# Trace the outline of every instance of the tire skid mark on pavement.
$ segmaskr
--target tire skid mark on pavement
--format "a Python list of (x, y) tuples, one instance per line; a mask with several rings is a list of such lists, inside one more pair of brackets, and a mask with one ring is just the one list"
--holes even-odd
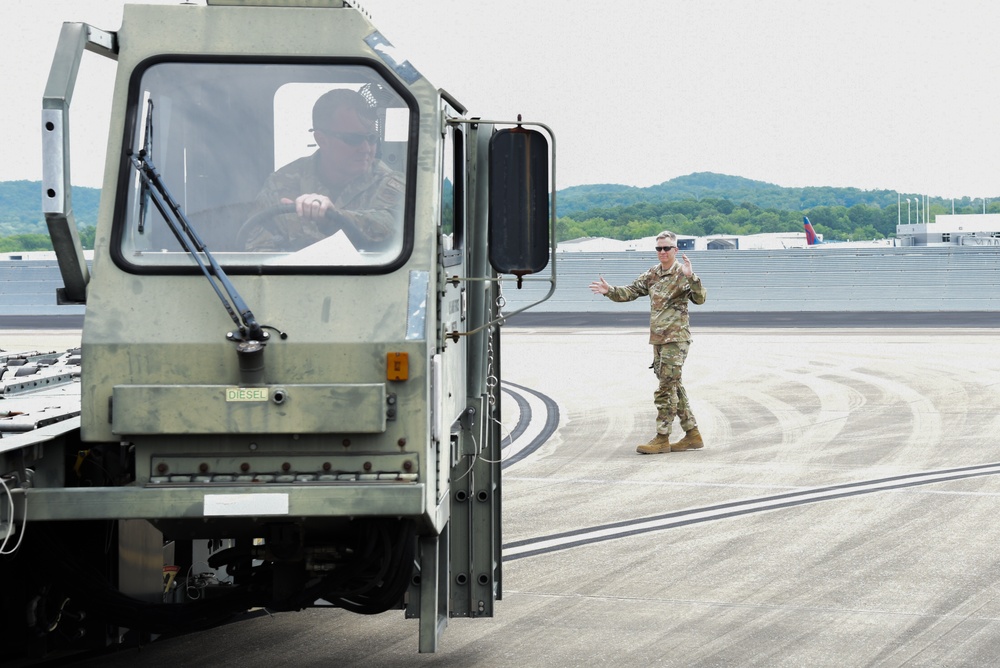
[[(543, 445), (558, 427), (560, 418), (559, 408), (555, 401), (542, 393), (504, 380), (502, 390), (514, 399), (519, 408), (518, 422), (511, 431), (509, 437), (502, 441), (503, 457), (502, 468), (506, 468), (522, 460)], [(535, 419), (536, 414), (544, 415), (544, 419)]]
[(989, 464), (922, 472), (815, 488), (689, 509), (648, 517), (612, 523), (508, 543), (502, 547), (503, 562), (640, 534), (808, 504), (949, 481), (1000, 474), (1000, 462)]

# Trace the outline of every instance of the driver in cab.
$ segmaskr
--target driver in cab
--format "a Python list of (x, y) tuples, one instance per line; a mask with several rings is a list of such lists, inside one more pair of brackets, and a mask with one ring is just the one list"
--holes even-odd
[(294, 205), (294, 212), (276, 214), (248, 231), (246, 251), (296, 251), (343, 230), (358, 250), (380, 250), (401, 233), (405, 186), (402, 176), (377, 159), (379, 139), (375, 110), (360, 93), (347, 89), (334, 89), (319, 97), (313, 108), (313, 132), (318, 149), (311, 155), (300, 158), (274, 172), (267, 180), (256, 199), (256, 210), (263, 211), (278, 204)]

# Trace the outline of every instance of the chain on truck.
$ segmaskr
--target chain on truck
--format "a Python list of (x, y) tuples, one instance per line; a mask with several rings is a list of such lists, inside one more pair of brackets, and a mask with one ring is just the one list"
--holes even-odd
[[(429, 83), (356, 8), (341, 0), (208, 0), (206, 5), (126, 5), (121, 28), (113, 33), (80, 23), (64, 23), (43, 98), (43, 210), (63, 275), (60, 304), (85, 304), (78, 417), (0, 440), (0, 538), (7, 548), (0, 564), (5, 642), (35, 656), (202, 628), (256, 607), (281, 612), (328, 605), (367, 615), (394, 609), (419, 620), (419, 651), (434, 652), (449, 617), (491, 617), (501, 594), (501, 514), (500, 331), (505, 317), (500, 286), (527, 282), (554, 290), (554, 137), (545, 124), (473, 118), (454, 97)], [(93, 266), (84, 261), (70, 202), (70, 107), (77, 72), (86, 51), (118, 62)]]

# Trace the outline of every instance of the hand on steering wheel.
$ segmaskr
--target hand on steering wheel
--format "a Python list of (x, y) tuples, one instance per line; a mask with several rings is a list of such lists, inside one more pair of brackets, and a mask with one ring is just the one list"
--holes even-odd
[(314, 193), (301, 194), (293, 200), (289, 198), (282, 198), (281, 202), (285, 204), (294, 204), (296, 213), (301, 217), (314, 220), (324, 218), (327, 212), (336, 208), (328, 196)]

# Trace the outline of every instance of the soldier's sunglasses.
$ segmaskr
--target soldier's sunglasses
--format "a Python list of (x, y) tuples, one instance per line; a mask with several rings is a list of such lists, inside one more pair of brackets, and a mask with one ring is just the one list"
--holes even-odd
[(338, 139), (351, 146), (359, 146), (362, 142), (366, 142), (370, 145), (374, 145), (378, 143), (379, 139), (378, 133), (339, 132), (326, 130), (321, 128), (316, 128), (320, 131), (327, 135)]
[(656, 246), (655, 249), (658, 252), (665, 252), (676, 249), (676, 246)]

